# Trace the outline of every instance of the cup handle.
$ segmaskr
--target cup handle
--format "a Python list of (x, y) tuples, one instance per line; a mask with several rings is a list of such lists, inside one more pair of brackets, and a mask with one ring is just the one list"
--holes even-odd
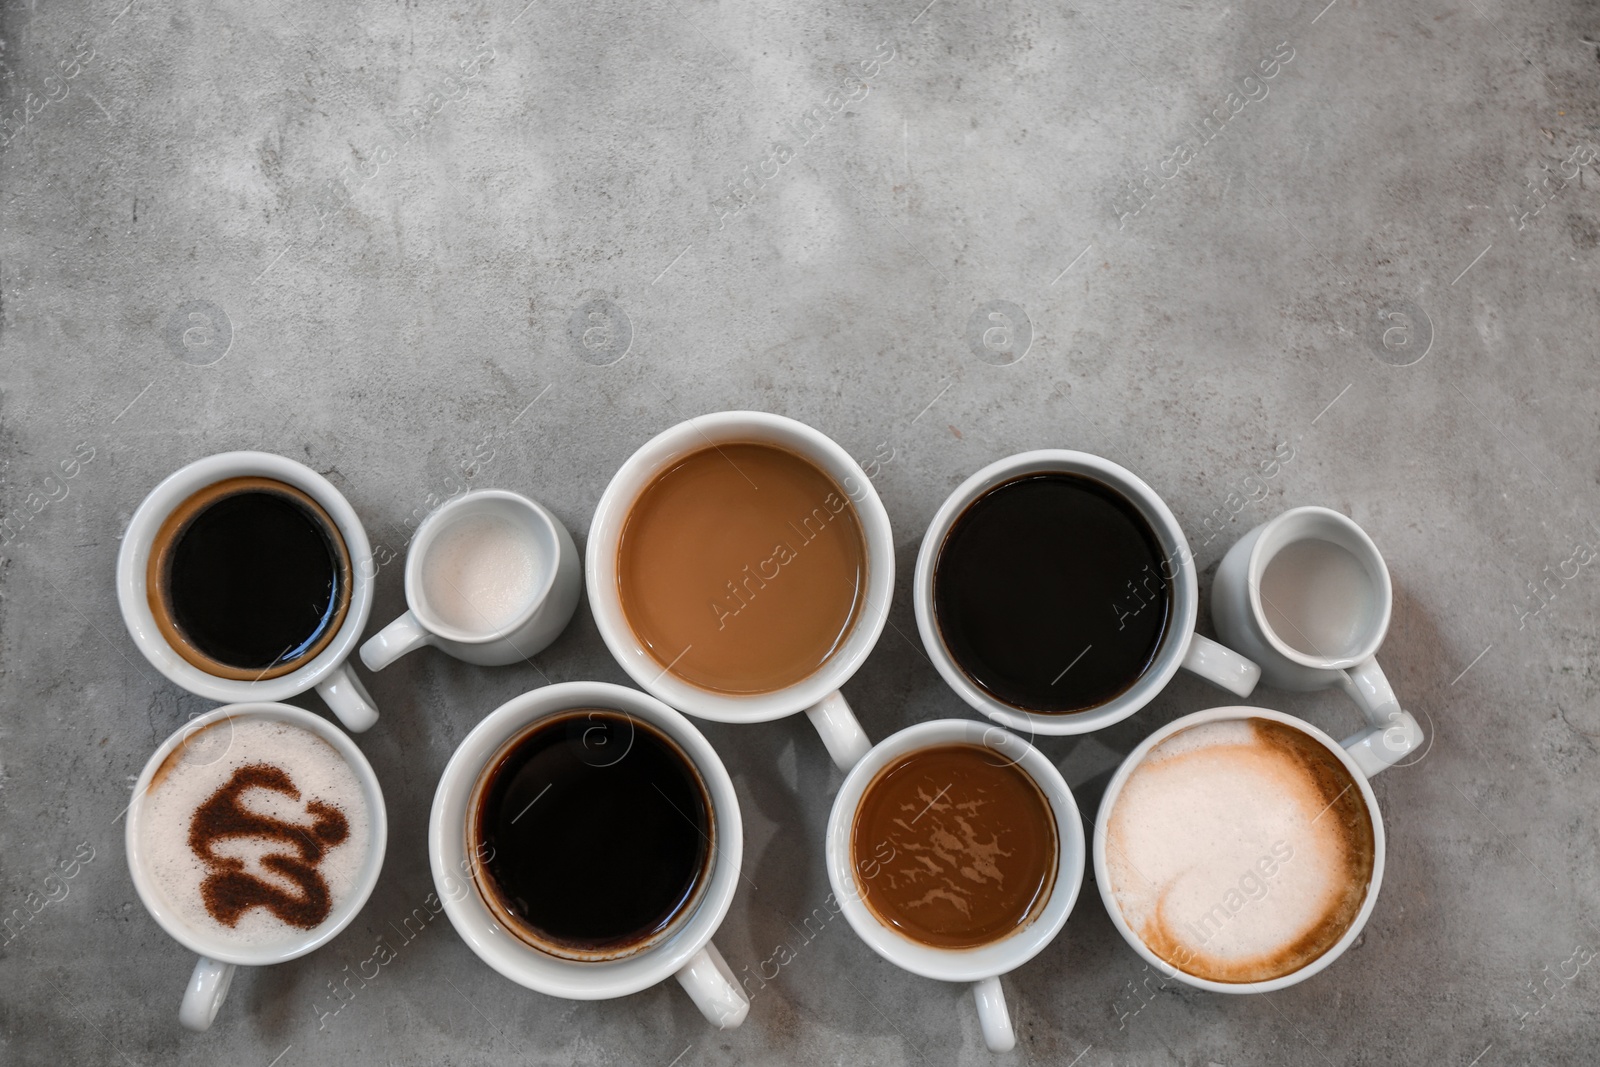
[(402, 656), (430, 642), (432, 635), (420, 623), (412, 611), (408, 610), (367, 641), (360, 647), (360, 658), (369, 669), (375, 672), (383, 669)]
[(1342, 745), (1368, 778), (1392, 766), (1417, 749), (1423, 739), (1422, 729), (1410, 713), (1402, 709), (1388, 680), (1374, 657), (1346, 670), (1337, 671), (1340, 688), (1361, 707), (1369, 726), (1343, 741)]
[(379, 714), (373, 700), (349, 663), (340, 664), (324, 679), (314, 687), (349, 732), (358, 733), (368, 730), (378, 721)]
[(976, 982), (972, 987), (982, 1032), (988, 1049), (992, 1052), (1007, 1052), (1015, 1047), (1015, 1035), (998, 975)]
[(203, 1032), (209, 1029), (227, 995), (236, 968), (235, 964), (221, 963), (202, 955), (197, 961), (186, 988), (179, 1013), (179, 1022), (189, 1030)]
[(821, 737), (830, 755), (841, 770), (848, 773), (870, 750), (871, 744), (842, 693), (836, 690), (830, 693), (816, 704), (806, 709), (806, 714)]
[(749, 1011), (750, 1003), (714, 943), (708, 942), (676, 974), (677, 979), (708, 1020), (720, 1030), (736, 1028), (744, 1021)]
[(1257, 664), (1223, 645), (1198, 633), (1193, 633), (1181, 664), (1183, 668), (1240, 697), (1249, 697), (1260, 679), (1261, 669)]

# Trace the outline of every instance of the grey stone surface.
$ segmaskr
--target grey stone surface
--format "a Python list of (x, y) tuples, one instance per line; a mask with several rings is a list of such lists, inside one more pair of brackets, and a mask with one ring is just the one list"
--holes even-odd
[[(0, 950), (0, 1059), (7, 1063), (638, 1063), (1467, 1064), (1590, 1063), (1600, 1022), (1595, 974), (1566, 961), (1600, 949), (1595, 622), (1600, 580), (1573, 552), (1597, 533), (1600, 180), (1600, 14), (1575, 0), (1049, 5), (1010, 0), (749, 4), (703, 0), (355, 5), (5, 0), (0, 32), (0, 516), (0, 911), (31, 916)], [(119, 815), (153, 746), (210, 703), (177, 691), (144, 662), (119, 623), (112, 578), (119, 535), (140, 498), (166, 473), (205, 453), (258, 447), (326, 471), (380, 541), (400, 551), (413, 518), (463, 485), (513, 487), (549, 505), (581, 542), (608, 476), (647, 437), (689, 415), (739, 406), (778, 411), (817, 426), (867, 462), (894, 522), (900, 573), (891, 629), (846, 691), (874, 738), (929, 717), (970, 715), (923, 658), (907, 593), (921, 530), (947, 492), (985, 462), (1036, 446), (1078, 447), (1124, 462), (1165, 495), (1195, 544), (1205, 590), (1227, 544), (1283, 507), (1318, 502), (1351, 514), (1386, 553), (1398, 598), (1382, 662), (1433, 740), (1423, 758), (1374, 781), (1389, 831), (1388, 877), (1364, 940), (1321, 976), (1279, 994), (1234, 999), (1159, 983), (1115, 933), (1090, 882), (1055, 945), (1004, 981), (1020, 1033), (1016, 1053), (988, 1055), (967, 992), (894, 970), (836, 920), (808, 940), (796, 927), (828, 894), (820, 840), (837, 774), (804, 720), (705, 730), (734, 774), (745, 814), (748, 876), (717, 941), (737, 969), (793, 950), (739, 1031), (715, 1034), (676, 986), (600, 1004), (553, 1001), (500, 979), (437, 920), (334, 1016), (330, 985), (429, 892), (424, 827), (435, 779), (458, 740), (503, 699), (552, 679), (622, 680), (586, 609), (536, 664), (480, 670), (426, 650), (369, 679), (385, 719), (358, 740), (384, 781), (391, 821), (387, 869), (363, 915), (324, 951), (240, 978), (211, 1033), (184, 1033), (174, 1015), (192, 959), (144, 913), (127, 874)], [(1139, 716), (1098, 736), (1043, 740), (1091, 811), (1105, 772), (1149, 730), (1227, 696), (1183, 677)], [(1356, 718), (1341, 696), (1259, 691), (1256, 699), (1344, 735)], [(999, 300), (1026, 312), (1028, 341), (969, 328)], [(873, 55), (893, 55), (836, 115), (827, 96)], [(402, 609), (401, 564), (384, 567), (372, 630)], [(59, 894), (43, 880), (82, 845), (93, 856)], [(1270, 482), (1244, 481), (1282, 441), (1296, 457)], [(1289, 48), (1269, 80), (1243, 79)]]

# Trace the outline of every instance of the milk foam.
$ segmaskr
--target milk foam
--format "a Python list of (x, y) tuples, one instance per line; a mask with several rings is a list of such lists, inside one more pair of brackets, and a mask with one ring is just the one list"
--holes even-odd
[(467, 515), (451, 523), (429, 546), (422, 574), (423, 593), (429, 608), (443, 622), (455, 628), (480, 634), (498, 631), (513, 623), (533, 598), (543, 569), (537, 544), (527, 531), (500, 515)]
[[(317, 868), (330, 890), (334, 916), (354, 888), (370, 845), (370, 820), (360, 778), (335, 748), (305, 728), (284, 722), (239, 718), (218, 722), (192, 735), (163, 763), (144, 798), (139, 839), (156, 884), (182, 923), (242, 947), (265, 947), (302, 941), (311, 933), (285, 923), (264, 907), (249, 908), (231, 928), (211, 916), (200, 886), (213, 871), (191, 847), (188, 839), (196, 811), (245, 765), (266, 764), (285, 771), (301, 795), (298, 800), (271, 789), (250, 788), (239, 799), (249, 811), (297, 825), (310, 826), (316, 818), (307, 812), (307, 804), (318, 800), (339, 810), (348, 823), (348, 837), (329, 849)], [(301, 889), (283, 876), (262, 866), (263, 856), (295, 852), (281, 841), (229, 837), (214, 844), (216, 855), (243, 860), (245, 872), (296, 896)]]
[(1355, 797), (1333, 797), (1342, 807), (1330, 806), (1327, 775), (1308, 765), (1303, 755), (1253, 724), (1265, 720), (1234, 720), (1199, 725), (1175, 734), (1150, 752), (1125, 782), (1107, 827), (1107, 859), (1113, 892), (1125, 920), (1153, 952), (1188, 973), (1221, 981), (1255, 981), (1293, 971), (1332, 945), (1343, 931), (1337, 923), (1364, 899), (1371, 857), (1346, 826), (1351, 805), (1362, 801), (1353, 781), (1344, 782)]

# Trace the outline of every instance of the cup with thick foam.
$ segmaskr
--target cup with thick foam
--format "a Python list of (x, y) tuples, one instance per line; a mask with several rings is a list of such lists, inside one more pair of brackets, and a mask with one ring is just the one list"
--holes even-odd
[(929, 658), (948, 685), (972, 707), (1005, 726), (1030, 736), (1086, 733), (1120, 722), (1149, 703), (1182, 667), (1239, 697), (1250, 695), (1261, 673), (1252, 660), (1196, 632), (1199, 598), (1195, 563), (1177, 518), (1149, 485), (1130, 471), (1101, 457), (1070, 450), (1037, 450), (1001, 459), (976, 472), (952, 492), (931, 519), (919, 552), (912, 589), (918, 629)]
[(371, 765), (346, 734), (313, 713), (279, 703), (228, 705), (198, 717), (170, 736), (151, 756), (135, 786), (126, 821), (125, 841), (131, 878), (146, 909), (175, 940), (199, 955), (179, 1011), (180, 1023), (192, 1030), (208, 1030), (222, 1003), (237, 967), (282, 963), (311, 952), (336, 937), (360, 911), (376, 884), (385, 854), (387, 827), (384, 799)]
[(547, 509), (527, 498), (506, 490), (488, 489), (466, 493), (437, 508), (419, 525), (408, 554), (405, 572), (407, 611), (362, 645), (360, 655), (370, 670), (380, 670), (408, 652), (431, 644), (457, 659), (480, 665), (502, 665), (524, 660), (547, 648), (569, 623), (580, 595), (581, 577), (578, 554), (569, 532)]
[(839, 689), (863, 663), (883, 630), (893, 589), (894, 549), (887, 512), (866, 475), (844, 449), (816, 429), (779, 415), (734, 410), (693, 418), (658, 434), (627, 459), (607, 487), (597, 508), (586, 548), (586, 584), (597, 627), (611, 652), (636, 683), (666, 703), (697, 717), (732, 723), (762, 722), (805, 711), (840, 768), (852, 767), (870, 745)]
[(486, 964), (513, 981), (550, 996), (583, 1001), (623, 997), (675, 977), (711, 1024), (726, 1030), (743, 1022), (750, 1004), (712, 940), (731, 904), (740, 877), (743, 843), (739, 804), (731, 779), (712, 746), (687, 718), (655, 698), (627, 687), (597, 682), (551, 684), (514, 698), (486, 716), (464, 739), (441, 774), (428, 825), (429, 859), (439, 897), (456, 932)]
[(1220, 636), (1260, 663), (1264, 680), (1280, 688), (1303, 692), (1338, 687), (1360, 706), (1371, 725), (1345, 744), (1369, 775), (1406, 757), (1421, 741), (1421, 729), (1409, 712), (1403, 710), (1375, 656), (1387, 633), (1392, 607), (1392, 582), (1384, 560), (1369, 535), (1350, 518), (1331, 509), (1311, 506), (1292, 509), (1253, 529), (1230, 548), (1217, 570), (1211, 601), (1212, 618)]
[(853, 930), (881, 957), (913, 973), (936, 980), (971, 984), (985, 1044), (994, 1052), (1010, 1050), (1016, 1041), (1000, 980), (1046, 948), (1064, 926), (1079, 894), (1086, 858), (1083, 828), (1073, 794), (1055, 766), (1032, 745), (1001, 727), (969, 720), (935, 720), (908, 727), (874, 746), (847, 775), (835, 799), (826, 833), (826, 865), (835, 896)]
[(262, 452), (232, 452), (205, 457), (168, 476), (143, 499), (124, 532), (117, 560), (117, 589), (122, 618), (141, 653), (171, 681), (196, 695), (223, 702), (280, 701), (314, 688), (348, 730), (359, 733), (377, 723), (378, 710), (348, 660), (371, 613), (376, 566), (361, 521), (345, 498), (327, 479), (294, 460)]
[(1223, 707), (1187, 715), (1157, 731), (1131, 752), (1108, 784), (1097, 817), (1093, 844), (1096, 880), (1113, 923), (1139, 955), (1164, 974), (1200, 988), (1225, 993), (1269, 992), (1305, 980), (1335, 961), (1360, 934), (1375, 905), (1384, 872), (1385, 830), (1368, 777), (1388, 764), (1369, 769), (1351, 750), (1356, 738), (1342, 746), (1308, 723), (1277, 711), (1252, 707)]

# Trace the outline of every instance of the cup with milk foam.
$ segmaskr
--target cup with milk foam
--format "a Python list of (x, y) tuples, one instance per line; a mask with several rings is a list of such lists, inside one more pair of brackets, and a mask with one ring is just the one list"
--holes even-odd
[(467, 493), (440, 506), (419, 525), (406, 561), (405, 584), (408, 610), (361, 646), (360, 656), (369, 669), (377, 671), (417, 648), (431, 644), (457, 659), (480, 665), (504, 665), (531, 657), (550, 645), (572, 619), (582, 587), (578, 552), (567, 529), (546, 509), (528, 498), (506, 490), (486, 489)]
[(181, 1001), (178, 1021), (189, 1030), (207, 1031), (219, 1011), (238, 967), (283, 963), (313, 951), (337, 937), (359, 913), (376, 885), (386, 852), (387, 826), (384, 798), (372, 766), (345, 733), (315, 714), (282, 703), (251, 703), (223, 706), (197, 718), (170, 735), (145, 764), (126, 814), (125, 848), (133, 885), (149, 913), (168, 934), (198, 957)]
[(1221, 639), (1259, 664), (1263, 680), (1284, 690), (1307, 691), (1338, 687), (1354, 700), (1368, 718), (1369, 726), (1343, 744), (1368, 775), (1394, 764), (1418, 747), (1422, 731), (1413, 717), (1402, 708), (1375, 656), (1386, 635), (1392, 611), (1392, 585), (1388, 570), (1373, 540), (1351, 518), (1323, 506), (1294, 508), (1251, 530), (1230, 549), (1216, 571), (1211, 603), (1213, 621)]

